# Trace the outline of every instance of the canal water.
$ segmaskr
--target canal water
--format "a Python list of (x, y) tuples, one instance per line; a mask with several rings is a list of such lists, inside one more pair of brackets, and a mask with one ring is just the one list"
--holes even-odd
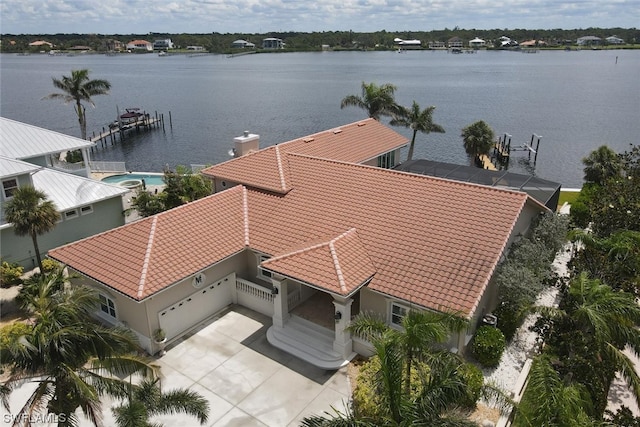
[[(340, 99), (349, 94), (360, 94), (361, 82), (391, 83), (397, 86), (396, 100), (407, 107), (415, 100), (423, 107), (435, 105), (434, 121), (445, 128), (445, 134), (418, 134), (414, 157), (468, 165), (460, 136), (461, 128), (478, 120), (485, 120), (498, 135), (511, 134), (514, 147), (528, 142), (534, 133), (542, 137), (535, 171), (525, 161), (528, 154), (517, 151), (509, 169), (560, 182), (566, 187), (579, 187), (582, 182), (582, 158), (604, 143), (619, 152), (640, 141), (640, 51), (607, 50), (543, 51), (533, 54), (504, 51), (481, 51), (475, 54), (450, 54), (444, 51), (386, 52), (333, 52), (260, 54), (228, 58), (222, 55), (196, 56), (146, 54), (53, 56), (0, 54), (0, 112), (2, 116), (79, 137), (79, 130), (72, 106), (41, 98), (55, 91), (50, 78), (69, 74), (74, 69), (89, 68), (91, 78), (107, 80), (113, 85), (109, 95), (95, 97), (95, 108), (88, 107), (88, 130), (97, 132), (114, 120), (118, 111), (133, 107), (164, 114), (165, 130), (155, 130), (132, 137), (121, 143), (93, 151), (94, 160), (126, 161), (128, 170), (159, 172), (167, 165), (214, 164), (228, 159), (233, 138), (246, 130), (259, 134), (264, 147), (349, 123), (366, 117), (366, 113), (354, 107), (340, 109)], [(411, 130), (394, 128), (410, 138)]]

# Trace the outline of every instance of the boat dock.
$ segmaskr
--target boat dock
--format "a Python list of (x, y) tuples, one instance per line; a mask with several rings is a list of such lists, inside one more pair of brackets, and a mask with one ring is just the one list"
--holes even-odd
[[(101, 147), (104, 148), (108, 145), (114, 145), (119, 140), (124, 142), (128, 135), (134, 132), (138, 134), (142, 132), (160, 128), (165, 129), (165, 123), (164, 114), (156, 112), (153, 116), (145, 112), (139, 112), (139, 108), (128, 108), (126, 113), (119, 115), (115, 121), (108, 126), (103, 128), (99, 133), (93, 132), (92, 136), (88, 139), (96, 144), (95, 148)], [(171, 128), (172, 124), (171, 112), (169, 112), (169, 124)]]

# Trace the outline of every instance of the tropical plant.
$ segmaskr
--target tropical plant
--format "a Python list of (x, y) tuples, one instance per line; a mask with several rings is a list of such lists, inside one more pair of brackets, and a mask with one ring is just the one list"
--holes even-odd
[(16, 416), (20, 419), (33, 419), (34, 415), (45, 409), (59, 418), (58, 426), (74, 426), (79, 422), (75, 413), (78, 409), (95, 425), (99, 425), (101, 417), (101, 396), (108, 395), (123, 398), (128, 396), (128, 382), (119, 379), (140, 372), (143, 376), (154, 375), (155, 369), (147, 360), (137, 354), (139, 348), (135, 337), (131, 331), (123, 327), (107, 328), (91, 320), (91, 315), (96, 309), (98, 302), (97, 294), (89, 288), (66, 285), (60, 288), (57, 279), (43, 281), (37, 292), (26, 294), (22, 305), (33, 323), (32, 329), (18, 338), (2, 344), (0, 351), (0, 363), (9, 370), (9, 376), (2, 386), (4, 406), (8, 409), (8, 394), (17, 387), (28, 381), (35, 383), (36, 387)]
[(398, 106), (392, 119), (390, 124), (394, 126), (403, 126), (412, 129), (413, 133), (407, 157), (407, 161), (412, 160), (417, 132), (428, 134), (432, 132), (443, 133), (445, 132), (444, 128), (437, 124), (433, 123), (433, 113), (436, 107), (434, 106), (427, 107), (426, 109), (422, 110), (417, 102), (413, 101), (412, 108), (407, 108), (402, 106)]
[(463, 138), (464, 148), (467, 154), (470, 158), (474, 159), (481, 155), (489, 153), (494, 143), (494, 132), (488, 124), (483, 121), (478, 121), (467, 126), (462, 129), (461, 137)]
[(619, 155), (607, 146), (602, 146), (591, 152), (588, 157), (582, 159), (582, 163), (585, 165), (584, 172), (584, 181), (594, 183), (601, 185), (607, 180), (611, 178), (615, 178), (620, 176), (621, 169), (621, 163)]
[(111, 409), (114, 414), (117, 427), (139, 427), (162, 426), (156, 423), (152, 424), (148, 421), (153, 416), (165, 414), (183, 413), (195, 417), (201, 425), (208, 420), (209, 405), (206, 399), (196, 392), (186, 389), (176, 389), (163, 393), (160, 387), (159, 378), (151, 380), (146, 379), (136, 386), (130, 386), (126, 403)]
[(636, 372), (633, 363), (623, 351), (626, 346), (636, 353), (640, 353), (640, 332), (637, 327), (640, 323), (640, 307), (637, 303), (633, 294), (615, 290), (598, 280), (590, 278), (587, 273), (583, 272), (571, 280), (567, 288), (563, 289), (562, 299), (558, 309), (542, 308), (538, 309), (549, 324), (545, 338), (546, 350), (555, 355), (558, 361), (554, 366), (563, 380), (567, 379), (585, 386), (590, 395), (595, 415), (601, 416), (605, 408), (610, 384), (617, 371), (625, 381), (636, 400), (640, 403), (640, 378)]
[(361, 96), (355, 95), (347, 95), (341, 102), (341, 109), (350, 106), (355, 106), (363, 109), (367, 111), (369, 117), (379, 121), (381, 116), (392, 116), (397, 109), (397, 107), (394, 96), (396, 88), (394, 85), (388, 83), (379, 86), (374, 83), (368, 83), (362, 82), (362, 92)]
[(364, 312), (359, 315), (351, 322), (349, 329), (352, 333), (373, 342), (380, 339), (386, 339), (387, 334), (395, 338), (404, 353), (404, 359), (406, 360), (404, 382), (405, 394), (409, 395), (411, 370), (418, 357), (426, 351), (434, 350), (436, 345), (444, 343), (449, 337), (452, 332), (458, 332), (464, 330), (468, 323), (459, 313), (427, 311), (421, 311), (410, 309), (402, 319), (401, 330), (390, 328), (383, 319), (374, 313)]
[(15, 233), (19, 236), (24, 236), (29, 235), (32, 240), (37, 261), (40, 271), (43, 271), (43, 267), (37, 236), (50, 231), (54, 228), (60, 217), (53, 202), (47, 199), (47, 195), (43, 192), (34, 188), (33, 186), (26, 185), (20, 187), (14, 191), (13, 196), (5, 205), (5, 218), (7, 222), (12, 223)]
[(506, 346), (505, 336), (500, 329), (489, 326), (481, 326), (476, 332), (472, 341), (471, 351), (476, 360), (482, 365), (488, 367), (494, 367), (498, 365)]
[(24, 271), (23, 267), (16, 263), (10, 263), (6, 261), (2, 261), (0, 268), (0, 283), (1, 287), (9, 287), (17, 285), (22, 283), (21, 277)]
[(86, 109), (83, 102), (87, 103), (94, 107), (96, 107), (91, 97), (99, 95), (107, 95), (111, 85), (108, 81), (99, 79), (93, 80), (89, 80), (89, 69), (71, 70), (71, 76), (64, 76), (60, 79), (52, 78), (54, 87), (61, 90), (63, 93), (51, 93), (42, 99), (62, 99), (65, 104), (75, 102), (74, 108), (77, 115), (80, 127), (82, 139), (87, 139), (87, 134)]
[(591, 424), (589, 414), (592, 413), (592, 405), (585, 387), (579, 384), (566, 384), (554, 369), (548, 356), (542, 355), (535, 358), (528, 377), (527, 385), (515, 416), (513, 426), (518, 427), (532, 427), (555, 426), (580, 427)]

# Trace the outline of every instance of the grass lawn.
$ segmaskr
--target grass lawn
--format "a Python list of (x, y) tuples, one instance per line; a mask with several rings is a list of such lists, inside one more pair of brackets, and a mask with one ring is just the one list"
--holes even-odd
[(559, 198), (558, 207), (559, 207), (563, 206), (566, 201), (569, 204), (573, 203), (577, 198), (579, 194), (579, 192), (569, 191), (561, 191)]

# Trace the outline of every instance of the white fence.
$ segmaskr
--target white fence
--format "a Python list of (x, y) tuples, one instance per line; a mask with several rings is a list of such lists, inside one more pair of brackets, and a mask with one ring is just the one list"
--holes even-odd
[(100, 172), (98, 173), (106, 172), (110, 172), (127, 173), (125, 162), (117, 162), (95, 161), (90, 161), (90, 168), (92, 172)]

